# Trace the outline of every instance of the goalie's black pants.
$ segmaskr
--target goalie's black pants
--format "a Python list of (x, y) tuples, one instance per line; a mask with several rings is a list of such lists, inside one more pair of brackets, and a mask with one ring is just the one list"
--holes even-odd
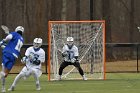
[(59, 69), (59, 75), (62, 75), (63, 69), (69, 65), (72, 65), (76, 67), (82, 77), (84, 74), (84, 73), (81, 67), (79, 62), (73, 62), (75, 63), (67, 62), (62, 62)]

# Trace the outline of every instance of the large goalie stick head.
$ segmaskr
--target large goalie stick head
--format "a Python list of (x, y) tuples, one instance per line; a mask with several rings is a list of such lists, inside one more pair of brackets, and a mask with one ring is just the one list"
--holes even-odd
[(9, 28), (6, 26), (5, 25), (1, 25), (1, 27), (5, 33), (5, 34), (9, 34)]

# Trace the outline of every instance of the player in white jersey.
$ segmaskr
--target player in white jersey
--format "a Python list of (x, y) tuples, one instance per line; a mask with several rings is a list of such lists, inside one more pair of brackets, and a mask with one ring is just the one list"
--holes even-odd
[(45, 61), (45, 51), (41, 48), (40, 48), (42, 44), (42, 39), (40, 38), (35, 38), (33, 42), (33, 46), (29, 47), (26, 51), (25, 53), (25, 57), (22, 58), (21, 62), (24, 63), (25, 63), (25, 65), (21, 71), (16, 77), (13, 83), (9, 89), (7, 90), (12, 91), (14, 91), (16, 85), (19, 80), (19, 79), (23, 78), (25, 79), (31, 75), (33, 75), (36, 82), (36, 90), (40, 90), (41, 89), (40, 85), (39, 78), (40, 77), (42, 73), (41, 68), (41, 63), (44, 63)]
[(74, 45), (73, 41), (74, 41), (73, 37), (68, 37), (67, 39), (67, 43), (68, 44), (64, 45), (62, 52), (62, 55), (64, 59), (64, 61), (60, 64), (59, 73), (59, 80), (61, 80), (63, 69), (69, 65), (72, 65), (76, 67), (80, 74), (83, 78), (83, 80), (87, 80), (87, 78), (86, 78), (82, 69), (78, 60), (79, 52), (78, 53), (78, 48)]
[(24, 42), (22, 35), (24, 31), (24, 28), (21, 26), (17, 26), (17, 27), (14, 32), (10, 32), (6, 37), (6, 38), (1, 41), (0, 42), (0, 46), (3, 50), (2, 51), (2, 71), (0, 72), (0, 76), (2, 83), (2, 88), (1, 92), (6, 92), (5, 87), (5, 79), (8, 75), (15, 63), (16, 57), (17, 59), (20, 54), (20, 50), (23, 44), (23, 40)]

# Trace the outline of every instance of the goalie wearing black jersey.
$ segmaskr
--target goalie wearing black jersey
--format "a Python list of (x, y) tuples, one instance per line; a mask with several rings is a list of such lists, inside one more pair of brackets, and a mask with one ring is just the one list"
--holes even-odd
[(79, 52), (78, 53), (78, 48), (74, 45), (73, 41), (74, 41), (73, 37), (68, 37), (67, 39), (67, 43), (68, 44), (64, 45), (62, 52), (62, 56), (64, 59), (64, 60), (61, 64), (59, 70), (59, 80), (63, 79), (62, 78), (62, 75), (63, 69), (69, 65), (72, 65), (76, 67), (83, 79), (83, 80), (87, 80), (87, 78), (86, 78), (82, 69), (78, 60)]

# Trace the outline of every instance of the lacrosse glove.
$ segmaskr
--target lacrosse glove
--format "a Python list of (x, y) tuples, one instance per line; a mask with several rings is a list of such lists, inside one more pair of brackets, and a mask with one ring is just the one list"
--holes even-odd
[(71, 63), (73, 63), (77, 60), (74, 58), (72, 60), (71, 58)]

